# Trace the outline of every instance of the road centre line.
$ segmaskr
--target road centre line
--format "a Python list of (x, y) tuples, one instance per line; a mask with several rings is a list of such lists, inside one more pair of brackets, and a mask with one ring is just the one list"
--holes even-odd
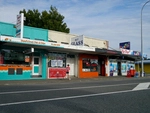
[[(126, 90), (124, 91), (119, 91), (113, 92), (99, 93), (95, 94), (81, 95), (77, 96), (63, 97), (56, 98), (46, 99), (36, 100), (26, 101), (18, 102), (6, 103), (0, 104), (0, 107), (5, 106), (17, 105), (22, 104), (36, 103), (43, 102), (53, 101), (62, 100), (72, 99), (81, 98), (89, 97), (100, 96), (108, 95), (112, 94), (127, 93), (132, 92), (136, 92), (140, 90)], [(150, 89), (141, 89), (144, 90), (150, 90)]]
[(65, 88), (53, 89), (49, 89), (35, 90), (22, 91), (18, 91), (6, 92), (0, 92), (0, 95), (9, 94), (15, 94), (24, 93), (28, 93), (41, 92), (54, 91), (68, 90), (81, 89), (86, 89), (90, 88), (88, 89), (92, 88), (96, 88), (100, 87), (98, 88), (109, 87), (119, 86), (123, 86), (127, 85), (125, 86), (130, 85), (134, 85), (139, 83), (130, 83), (128, 84), (121, 84), (109, 85), (95, 86), (83, 87), (79, 87)]

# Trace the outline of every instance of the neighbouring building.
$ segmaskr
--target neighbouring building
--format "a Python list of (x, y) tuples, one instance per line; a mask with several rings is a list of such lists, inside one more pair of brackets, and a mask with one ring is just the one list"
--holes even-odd
[[(150, 74), (150, 60), (143, 60), (143, 65), (145, 74)], [(141, 72), (141, 61), (137, 61), (136, 63), (135, 61), (135, 67), (138, 72)]]

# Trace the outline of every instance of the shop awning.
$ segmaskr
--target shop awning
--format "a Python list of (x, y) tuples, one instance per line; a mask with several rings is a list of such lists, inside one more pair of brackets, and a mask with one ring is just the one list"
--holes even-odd
[(122, 54), (121, 51), (113, 50), (105, 49), (95, 48), (95, 52), (99, 54), (110, 56), (120, 56)]
[(100, 54), (110, 56), (108, 57), (114, 59), (127, 60), (137, 61), (141, 60), (141, 56), (139, 55), (134, 55), (124, 54), (123, 55), (121, 51), (113, 50), (104, 49), (96, 48), (96, 52)]
[[(95, 48), (93, 47), (77, 46), (68, 45), (64, 44), (50, 42), (46, 42), (38, 40), (23, 39), (17, 38), (6, 36), (1, 36), (0, 39), (1, 48), (8, 46), (11, 46), (11, 48), (18, 47), (18, 49), (25, 48), (25, 49), (32, 48), (41, 49), (49, 51), (58, 51), (62, 52), (75, 53), (93, 53), (95, 52)], [(20, 47), (22, 48), (19, 48)]]
[(125, 60), (126, 59), (137, 61), (140, 61), (141, 60), (141, 56), (135, 55), (128, 55), (122, 54), (122, 58), (123, 56)]

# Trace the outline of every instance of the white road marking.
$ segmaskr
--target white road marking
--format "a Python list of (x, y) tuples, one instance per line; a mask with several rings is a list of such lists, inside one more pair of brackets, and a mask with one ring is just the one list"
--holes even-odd
[(146, 83), (141, 83), (136, 86), (133, 90), (138, 90), (147, 89), (149, 87), (150, 83), (150, 82)]
[(128, 84), (122, 84), (108, 85), (94, 86), (83, 87), (79, 87), (65, 88), (53, 89), (49, 89), (35, 90), (22, 91), (18, 91), (6, 92), (0, 92), (0, 95), (5, 94), (11, 94), (24, 93), (28, 93), (41, 92), (52, 91), (56, 91), (67, 90), (72, 89), (70, 90), (77, 89), (85, 89), (96, 88), (100, 87), (98, 88), (107, 87), (114, 87), (119, 86), (130, 85), (134, 85), (139, 83), (130, 83)]
[[(120, 91), (112, 92), (100, 93), (94, 94), (82, 95), (76, 96), (64, 97), (56, 98), (46, 99), (36, 100), (26, 101), (18, 102), (6, 103), (0, 104), (0, 107), (4, 106), (17, 105), (24, 104), (35, 103), (42, 102), (53, 101), (62, 100), (73, 99), (80, 98), (89, 97), (100, 96), (114, 94), (125, 93), (139, 91), (137, 90), (126, 90), (124, 91)], [(144, 90), (150, 90), (148, 89), (141, 89)]]

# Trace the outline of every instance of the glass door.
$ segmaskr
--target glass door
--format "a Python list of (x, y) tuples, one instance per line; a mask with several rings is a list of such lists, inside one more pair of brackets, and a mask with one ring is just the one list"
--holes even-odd
[(33, 60), (32, 65), (32, 75), (41, 75), (41, 66), (40, 57), (36, 56), (34, 56), (32, 62)]

